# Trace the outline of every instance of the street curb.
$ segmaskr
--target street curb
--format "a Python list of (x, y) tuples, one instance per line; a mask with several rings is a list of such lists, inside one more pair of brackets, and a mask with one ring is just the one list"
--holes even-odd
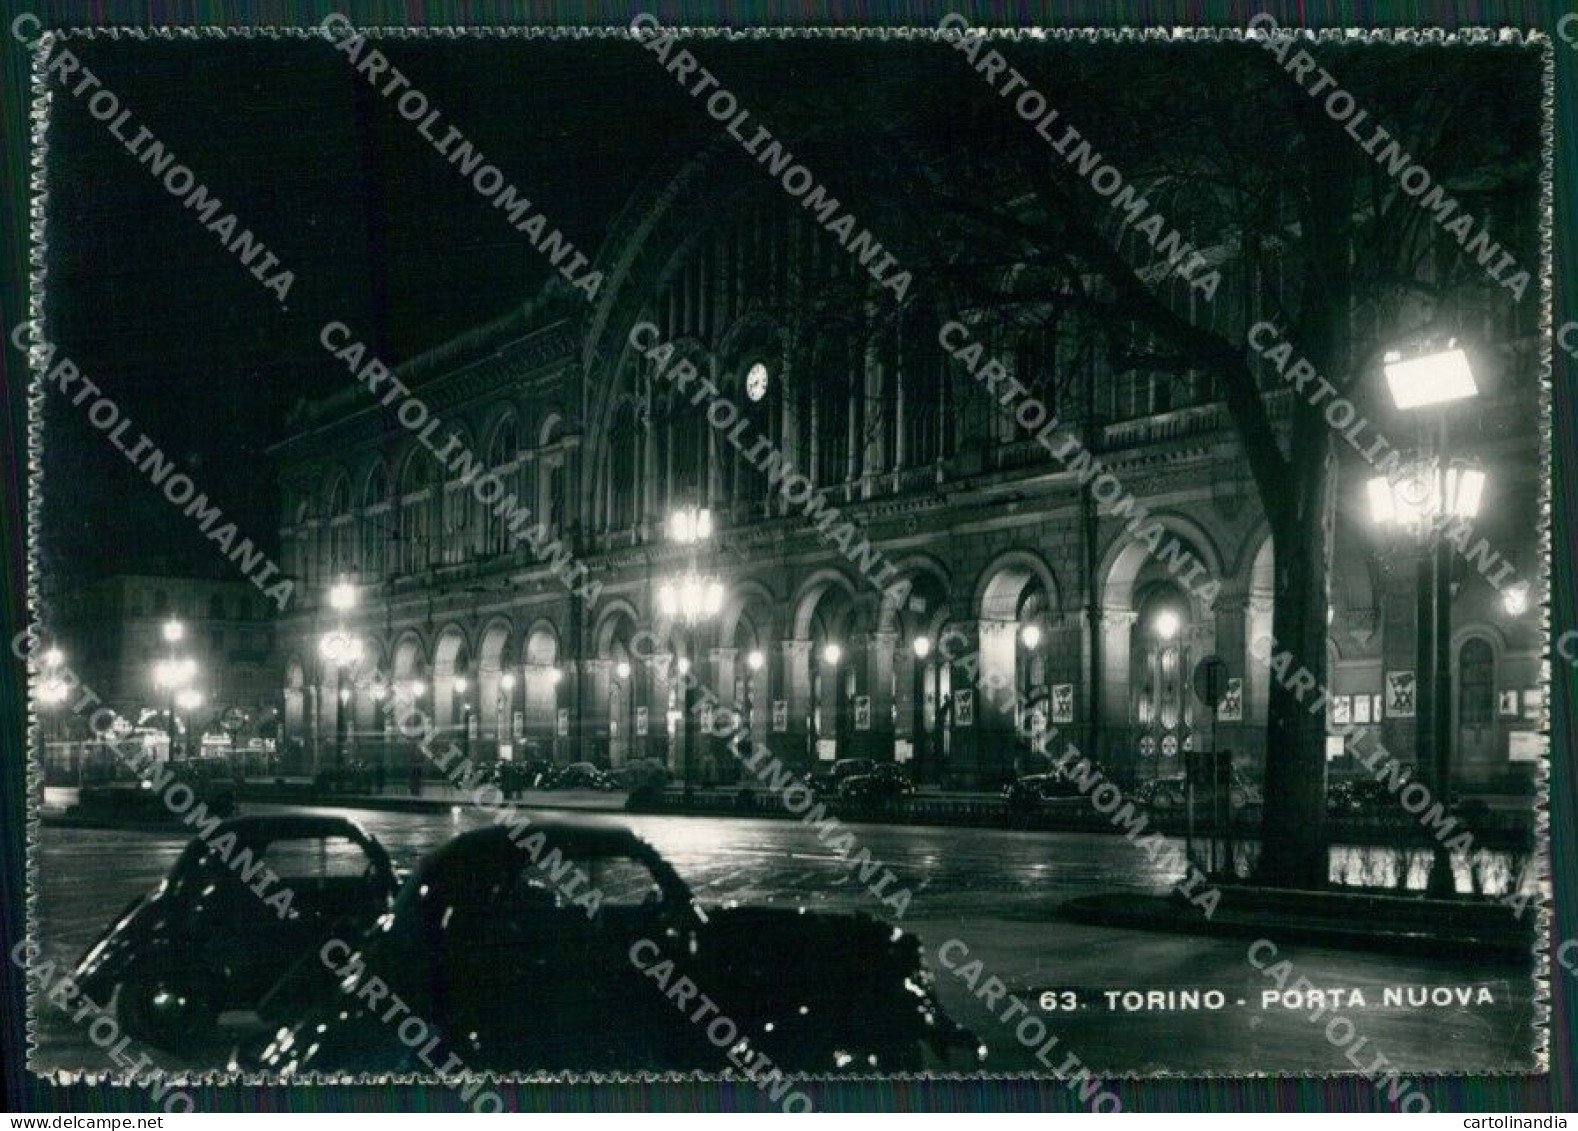
[(1533, 935), (1515, 929), (1516, 921), (1510, 914), (1505, 917), (1514, 929), (1502, 929), (1487, 912), (1493, 905), (1394, 897), (1399, 909), (1414, 911), (1430, 908), (1467, 912), (1482, 923), (1458, 928), (1447, 918), (1430, 925), (1415, 920), (1416, 916), (1378, 917), (1375, 909), (1382, 896), (1336, 892), (1301, 893), (1320, 897), (1328, 906), (1329, 918), (1307, 912), (1296, 920), (1259, 909), (1232, 906), (1234, 898), (1254, 893), (1254, 889), (1234, 890), (1225, 888), (1222, 904), (1210, 918), (1178, 895), (1152, 896), (1113, 893), (1076, 897), (1057, 906), (1058, 916), (1083, 924), (1221, 937), (1272, 938), (1277, 941), (1439, 958), (1445, 949), (1513, 967), (1529, 963)]

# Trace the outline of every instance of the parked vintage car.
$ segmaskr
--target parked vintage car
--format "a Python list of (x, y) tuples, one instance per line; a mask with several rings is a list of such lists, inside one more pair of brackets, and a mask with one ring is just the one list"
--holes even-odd
[[(1183, 812), (1187, 805), (1187, 780), (1183, 774), (1145, 781), (1133, 791), (1133, 800), (1151, 810), (1162, 812)], [(1259, 787), (1235, 769), (1229, 788), (1229, 804), (1234, 811), (1260, 805), (1264, 802)]]
[(247, 816), (220, 823), (209, 835), (194, 838), (156, 889), (130, 902), (78, 962), (73, 978), (89, 998), (107, 1007), (112, 1000), (122, 1027), (134, 1038), (169, 1051), (201, 1047), (215, 1037), (221, 1012), (252, 1008), (295, 961), (338, 933), (359, 932), (388, 909), (399, 884), (386, 850), (355, 823), (337, 816)]
[(1010, 813), (1022, 815), (1038, 812), (1044, 803), (1081, 797), (1081, 793), (1077, 785), (1065, 774), (1055, 771), (1024, 776), (1006, 785), (1001, 791)]
[(892, 763), (875, 764), (869, 772), (845, 776), (839, 780), (836, 789), (837, 801), (851, 807), (890, 807), (914, 792), (914, 788), (904, 768)]
[(98, 820), (137, 823), (168, 823), (181, 819), (165, 802), (171, 785), (165, 783), (162, 789), (155, 789), (155, 777), (165, 772), (169, 774), (169, 783), (180, 783), (189, 788), (197, 801), (204, 804), (208, 813), (224, 818), (232, 816), (236, 810), (235, 784), (231, 763), (225, 758), (205, 757), (169, 762), (140, 779), (84, 787), (79, 790), (76, 804), (67, 811), (69, 816)]
[(323, 961), (305, 962), (264, 1003), (265, 1034), (232, 1055), (231, 1068), (296, 1076), (312, 1072), (422, 1072), (419, 1051), (385, 1020), (393, 1000), (431, 1027), (427, 1057), (454, 1055), (472, 1071), (585, 1070), (722, 1070), (730, 1047), (720, 1049), (691, 1017), (703, 993), (712, 1004), (708, 1018), (727, 1017), (747, 1044), (786, 1071), (891, 1071), (975, 1068), (986, 1054), (975, 1037), (949, 1020), (936, 1000), (917, 938), (866, 915), (820, 913), (803, 908), (701, 907), (679, 875), (652, 847), (625, 828), (584, 820), (482, 829), (462, 834), (424, 859), (402, 889), (391, 916), (356, 941), (325, 949)]
[(540, 783), (539, 788), (558, 790), (563, 789), (582, 789), (611, 790), (615, 788), (613, 781), (605, 773), (589, 762), (575, 762), (560, 768)]

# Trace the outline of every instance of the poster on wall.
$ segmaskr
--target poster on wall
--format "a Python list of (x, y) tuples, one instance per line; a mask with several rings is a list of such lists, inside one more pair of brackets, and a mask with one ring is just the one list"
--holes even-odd
[(1412, 718), (1415, 714), (1416, 679), (1414, 671), (1396, 671), (1386, 673), (1386, 691), (1384, 705), (1387, 716), (1395, 718)]
[(1217, 710), (1217, 720), (1225, 722), (1234, 722), (1241, 721), (1243, 717), (1243, 679), (1239, 677), (1231, 677), (1226, 680), (1225, 692)]
[(1499, 691), (1498, 712), (1501, 717), (1517, 717), (1519, 713), (1519, 694), (1516, 689)]
[(788, 705), (786, 700), (774, 700), (772, 704), (771, 725), (774, 733), (783, 733), (787, 731), (788, 715)]
[(871, 727), (871, 701), (870, 696), (863, 695), (854, 697), (854, 723), (856, 731), (869, 731)]
[(638, 706), (635, 711), (634, 733), (638, 737), (644, 737), (648, 735), (649, 727), (649, 708), (645, 706)]
[(973, 726), (974, 709), (974, 694), (973, 689), (962, 689), (954, 692), (954, 722), (956, 726), (963, 727)]
[(1538, 762), (1544, 753), (1544, 745), (1541, 734), (1531, 731), (1513, 731), (1508, 734), (1508, 761), (1518, 763)]
[(1372, 722), (1372, 708), (1374, 701), (1371, 695), (1355, 695), (1352, 700), (1351, 721), (1355, 724), (1368, 724)]
[(1336, 695), (1331, 700), (1332, 709), (1330, 718), (1333, 724), (1339, 726), (1349, 725), (1352, 721), (1353, 696), (1344, 695)]
[(524, 738), (525, 734), (524, 713), (521, 711), (514, 711), (512, 718), (512, 737), (516, 740), (520, 740)]
[(1074, 684), (1057, 684), (1052, 686), (1050, 695), (1051, 707), (1051, 719), (1054, 724), (1066, 724), (1074, 722)]
[(568, 708), (558, 708), (556, 716), (556, 734), (562, 737), (569, 735), (569, 717), (570, 713)]

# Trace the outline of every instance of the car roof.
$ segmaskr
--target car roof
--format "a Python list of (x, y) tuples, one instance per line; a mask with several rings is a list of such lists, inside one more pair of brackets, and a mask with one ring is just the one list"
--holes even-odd
[(643, 855), (656, 852), (647, 842), (625, 826), (582, 819), (561, 819), (544, 820), (533, 819), (518, 832), (503, 824), (495, 824), (460, 834), (429, 854), (423, 863), (438, 866), (456, 858), (476, 854), (489, 855), (494, 853), (521, 850), (521, 842), (534, 833), (542, 833), (550, 843), (564, 852), (575, 851), (609, 855), (637, 853)]
[(371, 839), (359, 824), (347, 818), (338, 816), (303, 814), (255, 815), (237, 817), (224, 822), (216, 831), (216, 836), (225, 832), (233, 832), (240, 841), (268, 841), (285, 839), (334, 836), (345, 836), (363, 840)]

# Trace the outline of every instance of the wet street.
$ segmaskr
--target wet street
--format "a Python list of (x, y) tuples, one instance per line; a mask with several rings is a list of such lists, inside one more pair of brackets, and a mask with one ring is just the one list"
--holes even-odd
[[(950, 957), (965, 953), (1028, 1001), (1051, 989), (1076, 991), (1076, 1011), (1039, 1013), (1062, 1052), (1108, 1074), (1350, 1072), (1382, 1055), (1406, 1072), (1508, 1071), (1530, 1064), (1531, 989), (1515, 969), (1482, 967), (1446, 954), (1439, 960), (1327, 949), (1276, 940), (1278, 954), (1316, 985), (1366, 990), (1367, 1008), (1340, 1010), (1366, 1044), (1328, 1042), (1326, 1020), (1312, 1023), (1308, 1009), (1261, 1008), (1261, 993), (1276, 986), (1247, 960), (1250, 939), (1206, 938), (1081, 925), (1059, 920), (1056, 907), (1071, 896), (1116, 891), (1163, 893), (1171, 879), (1121, 836), (858, 824), (855, 835), (915, 893), (902, 925), (921, 937), (945, 1008), (989, 1045), (992, 1072), (1035, 1070), (1031, 1052), (938, 959), (939, 948), (951, 940)], [(649, 816), (584, 818), (628, 824), (651, 842), (708, 906), (732, 901), (893, 916), (807, 827), (783, 820)], [(186, 841), (175, 834), (44, 827), (38, 854), (37, 914), (45, 957), (70, 965), (125, 903), (158, 883)], [(456, 833), (486, 823), (486, 816), (470, 810), (425, 814), (322, 809), (351, 816), (376, 836), (403, 868)], [(104, 1067), (105, 1059), (68, 1017), (45, 1007), (37, 1020), (36, 1070)], [(1494, 1005), (1382, 1008), (1380, 987), (1491, 985)], [(1127, 1009), (1105, 991), (1221, 990), (1222, 1009)], [(284, 810), (249, 804), (249, 814)], [(214, 1049), (214, 1066), (227, 1050)]]

